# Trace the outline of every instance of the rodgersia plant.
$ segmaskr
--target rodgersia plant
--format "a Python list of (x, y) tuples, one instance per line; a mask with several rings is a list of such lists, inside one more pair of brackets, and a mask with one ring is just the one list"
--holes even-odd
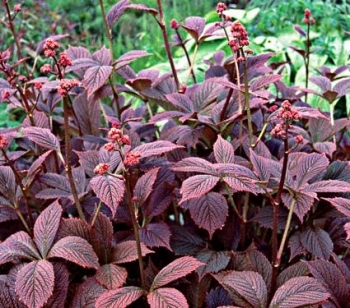
[[(93, 51), (81, 46), (66, 46), (63, 35), (45, 38), (37, 44), (36, 55), (28, 54), (16, 31), (16, 22), (24, 9), (4, 0), (3, 22), (13, 36), (14, 46), (4, 46), (0, 52), (0, 93), (2, 102), (26, 115), (21, 126), (0, 130), (0, 307), (73, 307), (153, 307), (267, 307), (349, 307), (350, 289), (349, 249), (350, 227), (350, 210), (349, 119), (330, 116), (306, 104), (306, 94), (322, 96), (332, 104), (349, 92), (350, 79), (339, 75), (349, 68), (345, 65), (333, 71), (326, 66), (319, 69), (320, 76), (309, 77), (323, 92), (285, 85), (269, 63), (273, 53), (255, 55), (249, 48), (249, 34), (241, 24), (228, 18), (223, 2), (217, 5), (218, 23), (208, 24), (202, 17), (187, 17), (184, 22), (172, 20), (169, 29), (175, 33), (173, 44), (181, 48), (187, 59), (183, 67), (177, 67), (173, 58), (161, 1), (153, 8), (123, 0), (118, 2), (105, 12), (104, 2), (100, 1), (108, 45)], [(133, 50), (123, 55), (113, 55), (113, 27), (122, 15), (132, 9), (152, 15), (161, 30), (169, 60), (169, 72), (162, 75), (153, 67), (136, 72), (130, 67), (131, 62), (151, 55), (141, 50)], [(202, 43), (213, 35), (227, 39), (232, 54), (217, 51), (211, 59), (203, 60), (208, 68), (203, 72), (195, 69)]]

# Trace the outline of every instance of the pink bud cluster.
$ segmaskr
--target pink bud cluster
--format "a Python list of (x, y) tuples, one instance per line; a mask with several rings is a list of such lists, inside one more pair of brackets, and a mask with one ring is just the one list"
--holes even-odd
[(175, 30), (179, 28), (179, 24), (177, 20), (176, 19), (172, 19), (170, 22), (170, 28)]
[(21, 5), (20, 4), (16, 4), (16, 6), (15, 4), (13, 9), (15, 13), (17, 13), (21, 11), (22, 11)]
[(40, 72), (44, 74), (50, 73), (52, 70), (52, 68), (50, 64), (45, 64), (40, 68)]
[(245, 46), (247, 46), (251, 43), (249, 43), (248, 34), (244, 27), (239, 21), (235, 21), (232, 25), (231, 27), (231, 31), (233, 39), (228, 42), (228, 44), (234, 52), (238, 52), (239, 50)]
[(307, 24), (311, 24), (310, 25), (315, 23), (315, 19), (314, 19), (310, 10), (309, 9), (305, 9), (304, 13), (304, 17), (303, 22)]
[(50, 58), (55, 56), (56, 52), (55, 50), (59, 48), (60, 46), (60, 44), (54, 40), (50, 38), (48, 38), (48, 40), (47, 38), (43, 47), (44, 51), (44, 53), (45, 57)]
[(101, 163), (97, 165), (94, 169), (95, 170), (93, 170), (95, 174), (103, 175), (104, 174), (107, 172), (110, 166), (109, 164), (105, 163)]
[(116, 149), (116, 146), (130, 145), (131, 144), (129, 136), (124, 134), (123, 133), (118, 123), (114, 122), (113, 124), (112, 122), (112, 127), (108, 132), (107, 136), (111, 141), (104, 145), (104, 148), (108, 151), (112, 151)]
[(59, 65), (63, 67), (72, 66), (72, 60), (71, 60), (66, 52), (61, 52), (59, 55), (59, 59), (58, 61)]
[[(301, 117), (299, 113), (291, 108), (291, 105), (289, 101), (286, 100), (282, 103), (281, 108), (277, 114), (277, 118), (282, 120), (283, 121), (279, 123), (271, 130), (270, 134), (273, 136), (277, 136), (283, 138), (281, 139), (286, 139), (287, 137), (287, 131), (290, 126), (291, 122), (294, 120), (299, 120)], [(303, 136), (299, 136), (297, 141), (295, 142), (301, 143), (303, 142), (302, 137)]]
[(227, 10), (227, 6), (224, 3), (220, 2), (217, 4), (216, 11), (218, 15), (218, 17), (222, 18), (227, 21), (231, 20), (231, 17), (228, 16), (224, 14), (224, 11)]
[(0, 149), (4, 149), (7, 145), (8, 146), (9, 143), (6, 137), (2, 135), (0, 135)]
[(62, 79), (61, 78), (60, 83), (58, 90), (57, 89), (59, 95), (63, 96), (67, 96), (69, 91), (74, 87), (80, 85), (79, 81), (78, 81), (74, 79)]
[(141, 153), (137, 152), (133, 152), (131, 151), (127, 153), (126, 154), (126, 155), (123, 162), (126, 167), (131, 167), (129, 166), (135, 165), (139, 163), (139, 160), (141, 156)]

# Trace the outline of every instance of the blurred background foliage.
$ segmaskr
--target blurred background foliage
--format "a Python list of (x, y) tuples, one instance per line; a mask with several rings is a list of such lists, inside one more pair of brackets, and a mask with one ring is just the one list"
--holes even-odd
[[(272, 61), (287, 62), (282, 72), (284, 76), (283, 81), (290, 85), (305, 86), (305, 71), (302, 57), (288, 46), (293, 46), (305, 49), (305, 39), (293, 29), (298, 23), (304, 30), (307, 26), (302, 23), (305, 8), (310, 9), (316, 21), (311, 33), (313, 50), (310, 76), (318, 74), (316, 69), (323, 65), (334, 68), (338, 65), (350, 65), (350, 0), (296, 0), (292, 1), (274, 0), (239, 0), (237, 1), (224, 1), (230, 8), (230, 16), (241, 21), (247, 28), (251, 42), (250, 48), (257, 54), (272, 51), (276, 53)], [(62, 41), (63, 46), (82, 45), (95, 52), (103, 44), (107, 45), (100, 8), (97, 0), (22, 0), (22, 10), (20, 18), (16, 18), (17, 30), (25, 47), (25, 51), (28, 55), (35, 56), (35, 50), (38, 42), (51, 35), (69, 33), (69, 38)], [(164, 72), (169, 70), (160, 30), (151, 14), (129, 9), (121, 18), (113, 29), (114, 56), (118, 57), (124, 53), (133, 49), (144, 49), (152, 55), (133, 63), (132, 66), (135, 71), (151, 67), (155, 67)], [(215, 10), (217, 1), (207, 0), (163, 0), (166, 25), (174, 18), (180, 22), (191, 16), (203, 16), (208, 23), (219, 21)], [(204, 78), (204, 70), (207, 66), (203, 63), (203, 59), (210, 59), (215, 52), (223, 50), (230, 55), (226, 40), (219, 38), (206, 41), (199, 47), (196, 65), (199, 81)], [(8, 30), (4, 29), (0, 33), (0, 46), (9, 46), (14, 42)], [(182, 49), (173, 49), (176, 64), (187, 68)], [(338, 104), (339, 114), (350, 114), (350, 97)], [(315, 96), (309, 102), (315, 107), (320, 107), (327, 112), (328, 105)], [(134, 4), (142, 3), (150, 7), (156, 8), (156, 0), (130, 0)], [(118, 1), (104, 0), (106, 13)], [(193, 44), (190, 39), (187, 45), (190, 52)], [(44, 63), (45, 59), (38, 57), (38, 64)], [(175, 33), (168, 27), (169, 37)], [(4, 20), (4, 13), (0, 11), (0, 19)], [(14, 5), (19, 1), (8, 1)], [(184, 39), (186, 34), (182, 32)], [(349, 75), (349, 71), (344, 73)]]

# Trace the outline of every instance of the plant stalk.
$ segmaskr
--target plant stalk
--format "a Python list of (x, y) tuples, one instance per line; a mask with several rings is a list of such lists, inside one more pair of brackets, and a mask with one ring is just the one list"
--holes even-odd
[(180, 89), (180, 84), (178, 78), (177, 72), (175, 66), (172, 55), (168, 38), (167, 33), (166, 27), (164, 21), (164, 15), (163, 11), (162, 2), (161, 0), (157, 0), (158, 9), (159, 13), (159, 21), (157, 18), (156, 20), (161, 29), (168, 59), (170, 64), (173, 76), (178, 90)]
[(71, 163), (71, 153), (69, 127), (69, 112), (68, 107), (69, 109), (68, 99), (67, 97), (63, 97), (63, 102), (64, 124), (64, 131), (66, 159), (65, 160), (65, 170), (67, 174), (72, 193), (74, 200), (80, 219), (85, 220), (86, 220), (83, 211), (78, 195), (76, 188), (75, 182), (73, 177)]
[(136, 217), (135, 210), (132, 200), (131, 187), (129, 175), (126, 171), (125, 174), (126, 186), (127, 204), (132, 221), (137, 250), (138, 258), (139, 269), (140, 273), (141, 287), (142, 289), (146, 290), (146, 282), (144, 270), (143, 260), (142, 256), (141, 243), (139, 233), (139, 225)]

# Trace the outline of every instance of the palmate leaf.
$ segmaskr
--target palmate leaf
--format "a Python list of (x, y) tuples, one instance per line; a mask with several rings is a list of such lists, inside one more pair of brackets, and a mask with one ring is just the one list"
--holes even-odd
[(153, 168), (139, 178), (135, 186), (134, 193), (134, 197), (136, 197), (137, 203), (140, 207), (143, 204), (151, 193), (158, 174), (159, 168)]
[(325, 260), (317, 260), (315, 261), (305, 262), (311, 273), (317, 280), (317, 281), (323, 285), (330, 294), (332, 300), (339, 305), (336, 307), (348, 307), (349, 302), (350, 289), (347, 283), (346, 279), (344, 275), (335, 264)]
[(204, 264), (193, 257), (186, 256), (175, 260), (162, 269), (156, 276), (154, 280), (150, 289), (152, 291), (161, 287), (171, 282), (187, 275), (196, 270), (200, 266)]
[(285, 283), (290, 279), (292, 278), (304, 276), (308, 276), (309, 272), (307, 265), (303, 262), (299, 261), (283, 270), (278, 276), (277, 281), (277, 287), (279, 287)]
[(326, 157), (325, 155), (321, 154), (311, 153), (313, 154), (308, 154), (303, 156), (299, 161), (296, 177), (297, 187), (301, 187), (305, 184), (315, 176), (325, 170), (329, 163), (329, 161)]
[(147, 298), (147, 300), (151, 308), (165, 308), (169, 307), (174, 308), (188, 308), (189, 306), (187, 301), (185, 297), (181, 292), (176, 289), (172, 288), (160, 288), (148, 293)]
[(97, 175), (90, 181), (90, 185), (92, 189), (98, 198), (108, 206), (111, 210), (113, 215), (115, 215), (118, 206), (124, 196), (125, 184), (122, 180), (109, 175)]
[(132, 303), (142, 296), (145, 292), (144, 290), (138, 287), (131, 286), (129, 287), (125, 287), (118, 289), (102, 293), (96, 300), (96, 308), (125, 308)]
[(84, 75), (84, 80), (83, 78), (82, 82), (87, 91), (88, 97), (89, 98), (95, 92), (103, 86), (112, 73), (113, 67), (109, 65), (104, 65), (100, 66), (101, 65), (97, 66), (89, 67), (86, 71)]
[(116, 71), (121, 70), (119, 69), (123, 68), (129, 64), (133, 61), (145, 56), (147, 56), (150, 54), (143, 50), (133, 50), (124, 54), (117, 59), (113, 64)]
[(335, 197), (337, 198), (322, 198), (322, 199), (327, 201), (341, 213), (348, 217), (350, 217), (350, 199), (348, 199), (340, 197)]
[(40, 214), (35, 223), (34, 228), (34, 240), (43, 258), (46, 258), (47, 253), (51, 247), (56, 236), (56, 234), (60, 224), (60, 220), (62, 212), (62, 208), (58, 202), (58, 200), (48, 207)]
[(200, 36), (203, 32), (205, 25), (205, 19), (201, 17), (188, 17), (187, 19), (186, 17), (185, 24), (183, 25), (181, 25), (197, 42)]
[(333, 242), (328, 233), (321, 229), (311, 230), (313, 229), (307, 229), (309, 230), (302, 231), (300, 235), (300, 239), (301, 243), (306, 250), (311, 253), (315, 256), (319, 258), (327, 260), (330, 256), (333, 250)]
[[(302, 222), (305, 215), (310, 210), (314, 203), (314, 199), (316, 198), (316, 195), (312, 196), (310, 196), (301, 192), (300, 192), (296, 194), (294, 198), (295, 198), (294, 212), (298, 217), (301, 222)], [(286, 207), (289, 209), (293, 201), (293, 197), (288, 193), (282, 193), (282, 200)]]
[(95, 303), (96, 299), (103, 293), (106, 291), (106, 288), (99, 284), (94, 277), (88, 277), (84, 282), (79, 285), (75, 292), (73, 299), (71, 303), (70, 308), (96, 308)]
[(112, 28), (122, 15), (127, 7), (128, 3), (129, 5), (129, 0), (122, 0), (118, 2), (109, 10), (109, 11), (106, 16), (108, 26), (110, 27), (108, 28)]
[[(137, 250), (136, 241), (130, 240), (131, 241), (127, 241), (116, 244), (118, 245), (114, 249), (112, 253), (112, 261), (115, 265), (116, 264), (126, 263), (134, 261), (138, 259), (138, 255)], [(153, 252), (154, 251), (148, 249), (142, 242), (141, 245), (142, 256), (144, 256), (148, 254)]]
[(159, 155), (161, 155), (174, 150), (177, 149), (183, 148), (183, 146), (179, 146), (172, 143), (168, 141), (156, 141), (144, 144), (143, 144), (133, 149), (133, 152), (137, 152), (140, 153), (142, 158)]
[(256, 79), (250, 84), (250, 90), (254, 92), (255, 91), (259, 89), (270, 85), (278, 81), (282, 78), (282, 75), (276, 74), (277, 75), (272, 74), (272, 75), (263, 76)]
[(234, 163), (234, 149), (231, 143), (225, 140), (219, 135), (213, 147), (214, 153), (215, 158), (217, 163)]
[(194, 111), (194, 106), (192, 100), (185, 94), (176, 93), (173, 93), (166, 95), (166, 99), (178, 110), (179, 109), (190, 114), (192, 114)]
[(231, 253), (226, 251), (220, 251), (204, 250), (199, 252), (196, 256), (196, 258), (200, 261), (204, 263), (204, 265), (199, 267), (196, 271), (198, 273), (200, 281), (206, 274), (211, 273), (216, 273), (226, 268), (226, 267), (231, 259)]
[(55, 135), (48, 129), (47, 128), (33, 127), (27, 127), (22, 130), (25, 137), (32, 141), (40, 146), (50, 150), (60, 151), (60, 146), (59, 141)]
[(140, 233), (140, 240), (147, 246), (152, 248), (155, 247), (164, 247), (171, 251), (170, 242), (170, 237), (171, 235), (170, 230), (168, 225), (163, 222), (158, 222), (160, 223), (151, 223), (144, 227), (139, 229)]
[(330, 295), (324, 288), (316, 279), (308, 277), (298, 277), (288, 280), (287, 282), (277, 289), (270, 304), (269, 308), (280, 308), (284, 307), (293, 308), (306, 306), (311, 305), (319, 304), (326, 301)]
[(183, 159), (179, 162), (174, 165), (171, 169), (178, 172), (196, 172), (217, 176), (221, 175), (215, 169), (213, 164), (204, 159), (196, 157), (189, 157)]
[(98, 269), (94, 277), (99, 283), (108, 289), (111, 290), (119, 288), (126, 282), (127, 276), (128, 274), (126, 269), (117, 265), (113, 264), (105, 264), (98, 268)]
[(61, 263), (55, 263), (53, 264), (54, 270), (54, 274), (55, 280), (53, 294), (49, 299), (46, 305), (45, 304), (45, 308), (65, 308), (65, 300), (67, 296), (68, 291), (69, 279), (69, 273), (65, 265)]
[(231, 297), (233, 297), (238, 294), (248, 306), (265, 308), (267, 304), (267, 290), (266, 285), (262, 277), (259, 273), (251, 271), (229, 271), (231, 272), (221, 273), (213, 275), (218, 282), (224, 287)]
[(45, 260), (37, 260), (39, 261), (34, 261), (26, 265), (18, 272), (16, 282), (16, 292), (19, 297), (28, 307), (37, 308), (42, 308), (52, 294), (54, 287), (54, 281), (55, 279), (53, 265), (49, 262)]
[(74, 263), (82, 267), (88, 268), (92, 268), (97, 269), (99, 266), (98, 259), (92, 247), (85, 239), (75, 236), (68, 236), (61, 239), (54, 244), (49, 253), (48, 256), (49, 259), (54, 257), (61, 258)]
[(2, 264), (13, 261), (17, 257), (24, 258), (32, 260), (41, 258), (39, 253), (33, 241), (29, 235), (23, 231), (21, 231), (12, 235), (8, 238), (2, 243), (0, 245), (0, 264)]
[(214, 188), (217, 183), (219, 182), (220, 178), (215, 176), (209, 175), (197, 175), (189, 178), (184, 181), (183, 181), (181, 189), (182, 197), (181, 201), (179, 202), (181, 203), (187, 200), (200, 197), (204, 195)]
[(194, 198), (190, 200), (186, 201), (181, 204), (182, 207), (189, 210), (192, 218), (197, 225), (202, 228), (208, 231), (211, 238), (215, 230), (222, 228), (225, 222), (226, 218), (228, 214), (228, 207), (226, 199), (220, 194), (215, 192), (210, 192), (198, 198)]

